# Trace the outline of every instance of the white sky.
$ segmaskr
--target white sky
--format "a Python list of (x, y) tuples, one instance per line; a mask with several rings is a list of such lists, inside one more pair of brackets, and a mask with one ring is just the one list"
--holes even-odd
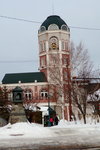
[[(53, 7), (54, 9), (54, 14), (59, 16), (70, 26), (84, 27), (91, 28), (98, 28), (100, 29), (100, 0), (35, 0), (0, 0), (0, 15), (18, 18), (23, 18), (23, 19), (36, 21), (43, 22), (48, 16), (53, 14)], [(26, 22), (19, 21), (6, 19), (0, 17), (0, 81), (1, 81), (5, 73), (24, 72), (33, 72), (38, 71), (38, 37), (37, 39), (38, 30), (41, 24), (30, 23)], [(100, 68), (100, 63), (99, 59), (100, 55), (100, 46), (99, 42), (100, 38), (100, 30), (83, 30), (72, 28), (71, 29), (71, 40), (73, 40), (77, 45), (81, 40), (85, 46), (89, 51), (90, 56), (92, 61), (93, 61), (95, 69), (96, 69)], [(22, 61), (29, 60), (32, 62), (19, 62), (22, 60)], [(12, 63), (8, 61), (18, 61), (16, 63)]]

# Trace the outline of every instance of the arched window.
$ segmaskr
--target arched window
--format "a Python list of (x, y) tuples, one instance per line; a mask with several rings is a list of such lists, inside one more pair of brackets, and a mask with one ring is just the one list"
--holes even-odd
[(41, 26), (40, 31), (39, 29), (39, 33), (46, 31), (46, 30), (45, 26)]
[(30, 89), (26, 89), (24, 92), (25, 98), (27, 100), (31, 100), (32, 98), (32, 91)]
[(62, 50), (64, 50), (68, 51), (69, 47), (68, 49), (68, 42), (63, 40), (62, 41)]
[(49, 50), (58, 50), (59, 48), (59, 42), (57, 37), (53, 36), (49, 39)]
[(44, 89), (40, 91), (40, 96), (43, 98), (47, 98), (48, 96), (48, 91)]
[(60, 63), (60, 59), (59, 54), (53, 54), (49, 55), (49, 61), (50, 59), (49, 64), (50, 65), (56, 65)]
[(9, 90), (8, 93), (8, 101), (13, 101), (13, 94), (11, 90)]
[(21, 93), (17, 93), (16, 98), (14, 99), (19, 100), (23, 99), (22, 98), (22, 97)]
[(40, 60), (40, 63), (41, 67), (45, 67), (46, 63), (46, 56), (42, 56)]
[(41, 32), (45, 31), (46, 29), (43, 25), (41, 28)]
[(63, 30), (70, 32), (70, 28), (66, 25), (62, 25), (61, 28)]
[(40, 52), (46, 51), (46, 41), (41, 41), (39, 45), (40, 45)]
[(66, 30), (67, 32), (68, 27), (66, 25), (62, 25), (61, 28), (62, 30)]
[(51, 24), (50, 26), (49, 24), (48, 30), (59, 30), (59, 27), (55, 24)]
[(39, 45), (40, 45), (40, 52), (44, 51), (43, 50), (43, 45), (41, 41)]

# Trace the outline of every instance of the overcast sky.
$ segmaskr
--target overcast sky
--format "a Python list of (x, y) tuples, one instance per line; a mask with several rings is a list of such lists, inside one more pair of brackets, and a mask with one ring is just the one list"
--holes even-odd
[[(37, 22), (41, 22), (41, 23), (29, 23), (29, 22), (13, 20), (1, 17), (0, 18), (0, 81), (2, 80), (4, 75), (7, 73), (29, 72), (33, 72), (38, 71), (38, 37), (38, 30), (41, 24), (45, 19), (49, 16), (53, 14), (58, 15), (70, 26), (75, 27), (80, 27), (93, 28), (100, 29), (100, 0), (0, 0), (0, 16), (5, 16), (17, 18), (22, 18), (28, 20), (32, 20)], [(88, 50), (92, 61), (93, 61), (95, 69), (96, 69), (100, 68), (100, 30), (86, 30), (71, 28), (71, 40), (73, 40), (75, 44), (78, 44), (81, 40), (85, 46)]]

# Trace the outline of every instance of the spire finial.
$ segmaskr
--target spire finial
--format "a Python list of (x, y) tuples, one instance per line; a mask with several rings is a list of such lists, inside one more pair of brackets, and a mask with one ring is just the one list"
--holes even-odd
[(52, 0), (52, 15), (54, 15), (54, 1)]

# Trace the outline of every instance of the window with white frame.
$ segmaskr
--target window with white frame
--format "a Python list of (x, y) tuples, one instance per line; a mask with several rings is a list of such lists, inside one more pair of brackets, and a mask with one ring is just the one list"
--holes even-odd
[(47, 90), (41, 90), (40, 95), (42, 98), (47, 98), (48, 97), (48, 93)]
[(62, 41), (62, 50), (68, 50), (68, 45), (67, 41)]
[(46, 42), (44, 41), (42, 42), (40, 42), (40, 52), (46, 51)]
[(51, 54), (50, 56), (49, 54), (50, 63), (49, 61), (50, 65), (58, 65), (60, 62), (59, 55), (57, 54)]
[(47, 64), (46, 63), (45, 57), (42, 57), (41, 60), (41, 67), (43, 67)]
[(43, 45), (43, 51), (46, 51), (46, 42), (44, 40)]
[(8, 95), (8, 101), (13, 101), (13, 96), (12, 92), (9, 92)]
[(25, 91), (25, 99), (27, 100), (31, 100), (32, 98), (32, 91), (28, 89), (26, 90)]
[(43, 45), (41, 41), (40, 43), (40, 52), (44, 51), (43, 50)]

